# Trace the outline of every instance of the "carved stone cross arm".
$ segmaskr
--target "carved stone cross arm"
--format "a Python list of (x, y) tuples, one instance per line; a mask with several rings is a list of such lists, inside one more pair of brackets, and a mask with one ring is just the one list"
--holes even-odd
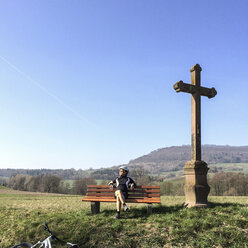
[(217, 90), (216, 92), (215, 88), (208, 88), (200, 86), (185, 83), (182, 81), (180, 81), (176, 83), (175, 82), (174, 86), (173, 86), (176, 92), (181, 92), (190, 93), (192, 94), (199, 93), (199, 95), (208, 97), (209, 98), (213, 98), (217, 94)]

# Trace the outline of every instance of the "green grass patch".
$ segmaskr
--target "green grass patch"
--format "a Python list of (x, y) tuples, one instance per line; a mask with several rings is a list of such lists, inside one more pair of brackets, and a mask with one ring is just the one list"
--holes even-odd
[[(209, 177), (211, 177), (217, 172), (215, 171), (214, 173), (212, 169), (218, 168), (218, 172), (230, 172), (239, 173), (248, 174), (248, 163), (219, 163), (217, 164), (209, 164), (208, 166), (210, 169), (208, 175), (209, 173)], [(162, 176), (166, 178), (166, 181), (183, 180), (184, 180), (184, 171), (182, 167), (182, 170), (166, 172), (163, 172), (159, 174), (155, 174), (152, 176)]]
[(226, 172), (230, 172), (241, 173), (248, 174), (248, 163), (220, 163), (216, 164), (211, 164), (209, 165), (210, 169), (210, 173), (211, 171), (211, 167), (215, 167), (221, 171)]
[(62, 180), (65, 185), (66, 183), (69, 187), (67, 188), (72, 189), (73, 188), (73, 184), (75, 180), (69, 180), (65, 179), (67, 180)]
[[(129, 204), (130, 211), (121, 213), (122, 219), (118, 220), (114, 219), (115, 211), (115, 204), (111, 203), (101, 203), (101, 210), (100, 214), (92, 216), (90, 210), (90, 203), (81, 202), (81, 196), (41, 194), (0, 189), (1, 202), (0, 207), (0, 248), (8, 248), (17, 243), (24, 241), (33, 243), (43, 239), (48, 235), (42, 229), (42, 224), (47, 220), (51, 230), (62, 239), (77, 243), (82, 247), (150, 247), (243, 247), (248, 247), (248, 197), (208, 197), (212, 204), (210, 208), (204, 209), (187, 209), (183, 207), (184, 197), (178, 196), (161, 196), (162, 203), (158, 205), (154, 204), (152, 215), (146, 215), (146, 204)], [(58, 243), (54, 242), (52, 247), (65, 247)]]
[[(74, 181), (76, 180), (64, 180), (62, 181), (66, 184), (68, 184), (70, 190), (71, 189), (73, 188)], [(95, 183), (99, 185), (104, 181), (102, 180), (95, 180), (97, 182)], [(107, 182), (110, 180), (106, 180), (106, 185), (107, 183)]]
[(4, 186), (0, 185), (0, 189), (3, 190), (9, 190), (11, 189)]
[(9, 177), (0, 176), (0, 179), (7, 180), (8, 182), (9, 178)]

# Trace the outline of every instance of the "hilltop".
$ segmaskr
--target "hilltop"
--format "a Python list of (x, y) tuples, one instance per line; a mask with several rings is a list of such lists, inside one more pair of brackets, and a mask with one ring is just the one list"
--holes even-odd
[[(137, 168), (138, 167), (142, 167), (156, 174), (159, 173), (164, 172), (181, 170), (184, 166), (185, 162), (191, 159), (190, 150), (190, 145), (185, 145), (183, 146), (174, 146), (165, 148), (161, 148), (154, 151), (148, 154), (132, 160), (128, 163), (129, 167)], [(208, 164), (229, 163), (248, 163), (248, 146), (232, 146), (202, 145), (202, 160), (206, 161)]]
[[(174, 146), (165, 148), (161, 148), (142, 156), (129, 161), (128, 165), (132, 171), (133, 170), (141, 168), (148, 171), (152, 174), (158, 174), (168, 172), (177, 172), (182, 170), (186, 161), (190, 160), (190, 145), (184, 145), (182, 146)], [(117, 171), (118, 166), (110, 166), (106, 168), (85, 170), (79, 169), (80, 170), (70, 169), (34, 169), (30, 170), (26, 169), (0, 169), (0, 177), (8, 178), (16, 174), (26, 174), (34, 176), (44, 174), (54, 174), (59, 176), (64, 179), (73, 179), (89, 177), (91, 176), (97, 179), (105, 179), (112, 178)], [(202, 159), (210, 165), (240, 163), (248, 163), (248, 146), (232, 146), (202, 145)]]

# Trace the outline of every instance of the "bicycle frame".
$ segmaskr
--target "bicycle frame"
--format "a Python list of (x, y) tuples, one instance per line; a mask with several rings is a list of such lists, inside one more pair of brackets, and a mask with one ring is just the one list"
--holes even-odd
[[(34, 248), (38, 246), (38, 247), (41, 248), (52, 248), (51, 239), (52, 241), (53, 237), (52, 235), (48, 237), (44, 240), (43, 241), (39, 241), (30, 248)], [(69, 242), (68, 242), (66, 244), (71, 246), (75, 245), (77, 245)], [(39, 246), (37, 245), (41, 245)]]
[(30, 248), (33, 248), (37, 246), (40, 245), (39, 248), (52, 248), (51, 239), (52, 239), (52, 235), (48, 237), (43, 241), (39, 241)]
[(52, 248), (52, 244), (51, 242), (52, 240), (56, 240), (62, 242), (67, 245), (69, 245), (70, 248), (79, 248), (79, 246), (75, 244), (61, 240), (54, 235), (49, 229), (48, 225), (45, 221), (45, 225), (43, 226), (44, 230), (45, 230), (50, 234), (47, 238), (42, 241), (38, 241), (37, 243), (33, 245), (29, 243), (25, 242), (14, 246), (15, 247), (25, 247), (36, 248), (34, 247), (41, 248)]

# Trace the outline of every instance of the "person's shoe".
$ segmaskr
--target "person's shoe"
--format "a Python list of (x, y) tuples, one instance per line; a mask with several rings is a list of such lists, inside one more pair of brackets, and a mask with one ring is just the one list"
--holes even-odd
[(128, 209), (127, 205), (124, 203), (123, 205), (124, 211), (127, 211)]
[(115, 217), (116, 219), (120, 219), (121, 217), (120, 218), (120, 213), (118, 211)]

